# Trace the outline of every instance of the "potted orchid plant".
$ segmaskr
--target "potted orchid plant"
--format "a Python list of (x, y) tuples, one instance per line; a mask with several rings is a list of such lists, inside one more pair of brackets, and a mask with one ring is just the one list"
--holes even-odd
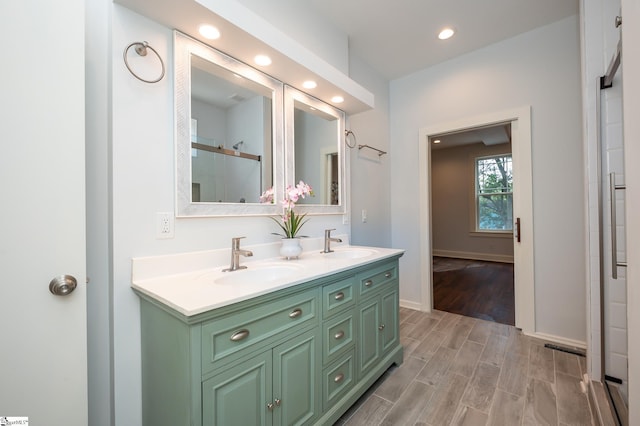
[[(296, 186), (288, 185), (285, 191), (285, 196), (281, 203), (283, 208), (283, 212), (280, 218), (270, 217), (282, 228), (283, 234), (277, 234), (283, 236), (283, 247), (280, 253), (287, 258), (295, 258), (301, 253), (302, 249), (297, 238), (297, 235), (301, 228), (307, 221), (306, 214), (296, 214), (294, 210), (296, 203), (301, 199), (314, 195), (312, 187), (301, 180)], [(275, 203), (273, 188), (268, 188), (260, 197), (260, 203)], [(285, 241), (287, 240), (295, 240), (293, 241)]]

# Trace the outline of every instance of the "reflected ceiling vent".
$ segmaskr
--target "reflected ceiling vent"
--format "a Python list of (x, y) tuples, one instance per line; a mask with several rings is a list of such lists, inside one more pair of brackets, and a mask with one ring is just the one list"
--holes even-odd
[(234, 93), (233, 95), (229, 96), (229, 99), (233, 100), (239, 103), (247, 99), (241, 95)]

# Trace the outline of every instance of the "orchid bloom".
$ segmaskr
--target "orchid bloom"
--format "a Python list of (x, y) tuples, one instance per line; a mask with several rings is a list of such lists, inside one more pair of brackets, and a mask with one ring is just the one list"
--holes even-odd
[[(302, 226), (306, 222), (305, 218), (306, 214), (296, 215), (293, 210), (300, 198), (306, 198), (306, 196), (314, 196), (312, 188), (301, 180), (296, 186), (288, 185), (285, 191), (285, 196), (281, 203), (283, 208), (283, 212), (281, 218), (281, 222), (277, 221), (279, 225), (284, 232), (286, 238), (294, 238)], [(273, 186), (264, 192), (260, 197), (260, 203), (274, 203), (274, 193)]]
[(271, 188), (267, 189), (260, 197), (260, 203), (268, 203), (273, 204), (274, 202), (274, 190), (272, 186)]

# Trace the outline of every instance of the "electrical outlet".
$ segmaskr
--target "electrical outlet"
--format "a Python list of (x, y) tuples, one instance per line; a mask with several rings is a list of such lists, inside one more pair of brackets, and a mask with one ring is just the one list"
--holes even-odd
[(168, 239), (174, 237), (174, 218), (172, 212), (156, 212), (156, 239)]
[(367, 210), (365, 209), (363, 209), (361, 215), (362, 224), (367, 222)]

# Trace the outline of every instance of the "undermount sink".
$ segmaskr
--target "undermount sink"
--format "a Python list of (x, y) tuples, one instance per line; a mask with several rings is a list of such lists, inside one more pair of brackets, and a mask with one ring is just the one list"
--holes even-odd
[(298, 265), (274, 264), (269, 265), (249, 266), (247, 268), (231, 272), (225, 272), (224, 275), (214, 280), (214, 284), (221, 285), (240, 285), (262, 283), (270, 283), (290, 276), (302, 270)]
[(322, 253), (322, 255), (329, 259), (357, 259), (367, 257), (373, 255), (378, 252), (374, 250), (361, 248), (353, 248), (345, 248), (344, 249), (336, 248), (333, 252), (329, 253)]

